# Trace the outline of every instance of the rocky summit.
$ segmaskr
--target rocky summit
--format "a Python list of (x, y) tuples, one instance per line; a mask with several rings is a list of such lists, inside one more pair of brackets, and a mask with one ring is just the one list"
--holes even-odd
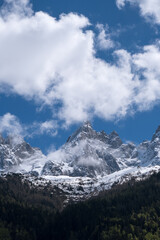
[(132, 143), (123, 143), (118, 134), (114, 130), (112, 133), (108, 134), (103, 131), (97, 133), (91, 126), (90, 122), (86, 122), (71, 135), (63, 146), (58, 150), (53, 152), (46, 156), (42, 153), (40, 149), (32, 147), (22, 139), (16, 136), (10, 136), (5, 139), (0, 135), (0, 169), (1, 175), (8, 173), (19, 173), (26, 177), (35, 184), (44, 183), (50, 181), (52, 184), (57, 186), (65, 191), (70, 195), (76, 195), (84, 196), (84, 194), (94, 194), (104, 189), (108, 189), (114, 184), (118, 182), (120, 183), (128, 180), (133, 177), (139, 179), (146, 177), (156, 171), (159, 171), (160, 167), (160, 126), (158, 128), (150, 141), (145, 141), (137, 146)]

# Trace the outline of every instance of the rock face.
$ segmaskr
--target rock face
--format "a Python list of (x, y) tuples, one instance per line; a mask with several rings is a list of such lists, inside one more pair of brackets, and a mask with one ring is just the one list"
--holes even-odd
[(38, 148), (33, 148), (21, 138), (16, 136), (10, 136), (5, 139), (0, 135), (0, 172), (27, 172), (34, 171), (36, 168), (37, 172), (39, 170), (38, 165), (42, 165), (39, 163), (37, 163), (41, 160), (43, 162), (45, 158), (45, 157), (42, 153)]
[(76, 177), (77, 176), (81, 176), (94, 177), (98, 175), (102, 176), (120, 170), (120, 168), (114, 156), (108, 148), (116, 149), (123, 144), (116, 132), (114, 132), (108, 135), (103, 131), (101, 132), (97, 132), (93, 130), (91, 125), (89, 122), (85, 122), (72, 136), (70, 136), (65, 145), (52, 155), (52, 157), (45, 165), (42, 171), (42, 175), (67, 175)]
[(100, 132), (93, 130), (91, 125), (89, 122), (85, 122), (76, 132), (72, 134), (64, 145), (57, 151), (49, 157), (49, 161), (45, 164), (42, 170), (42, 175), (65, 175), (77, 177), (77, 176), (88, 177), (94, 177), (107, 175), (120, 170), (127, 167), (131, 165), (138, 165), (137, 152), (136, 146), (133, 144), (123, 144), (119, 136), (115, 131), (108, 135), (104, 131)]
[(42, 170), (42, 175), (61, 175), (91, 177), (104, 176), (120, 170), (126, 169), (130, 167), (142, 167), (160, 165), (160, 128), (159, 126), (151, 141), (146, 141), (142, 142), (138, 147), (132, 143), (124, 144), (117, 133), (114, 131), (108, 135), (104, 131), (100, 132), (93, 130), (91, 125), (89, 122), (85, 122), (76, 132), (72, 134), (64, 145), (57, 151), (49, 157), (49, 161), (45, 164)]
[(28, 173), (37, 176), (45, 177), (50, 176), (58, 176), (63, 175), (73, 177), (89, 177), (93, 178), (106, 176), (115, 172), (119, 172), (129, 168), (140, 167), (150, 167), (158, 165), (160, 166), (160, 126), (158, 128), (153, 136), (151, 141), (145, 141), (137, 146), (132, 143), (124, 144), (117, 133), (114, 131), (108, 135), (104, 131), (98, 132), (94, 130), (89, 122), (85, 122), (81, 127), (70, 136), (65, 144), (58, 150), (47, 156), (43, 155), (39, 149), (30, 147), (30, 145), (20, 138), (11, 136), (5, 139), (0, 135), (0, 171), (5, 172), (18, 172), (28, 174)]
[(160, 165), (160, 126), (159, 126), (156, 131), (154, 135), (153, 136), (151, 141), (145, 141), (141, 143), (138, 147), (138, 156), (141, 161), (142, 165), (145, 166), (151, 166)]

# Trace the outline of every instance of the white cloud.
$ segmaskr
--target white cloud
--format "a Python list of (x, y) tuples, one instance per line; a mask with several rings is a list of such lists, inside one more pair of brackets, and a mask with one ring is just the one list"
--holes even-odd
[(91, 41), (91, 33), (89, 32), (83, 35), (81, 28), (88, 25), (88, 20), (84, 17), (73, 14), (62, 16), (59, 21), (42, 12), (38, 12), (34, 15), (30, 16), (23, 16), (13, 12), (11, 14), (5, 15), (5, 20), (2, 16), (0, 19), (0, 67), (1, 65), (0, 77), (1, 89), (3, 85), (8, 85), (12, 91), (24, 96), (27, 97), (45, 98), (47, 89), (56, 83), (56, 79), (62, 68), (66, 67), (66, 63), (71, 63), (73, 55), (78, 53), (78, 48), (81, 47), (83, 51), (83, 46), (87, 41)]
[(41, 101), (48, 104), (53, 105), (58, 102), (62, 105), (58, 113), (58, 117), (65, 120), (67, 124), (82, 121), (89, 118), (94, 114), (109, 119), (116, 115), (117, 116), (126, 115), (133, 89), (132, 84), (133, 77), (128, 68), (121, 66), (113, 66), (102, 60), (95, 57), (94, 38), (94, 32), (82, 30), (89, 25), (89, 20), (83, 16), (80, 16), (72, 13), (62, 16), (57, 20), (47, 14), (39, 11), (31, 16), (24, 16), (17, 14), (8, 15), (4, 20), (1, 16), (0, 23), (0, 64), (1, 68), (0, 75), (1, 91), (6, 89), (7, 84), (10, 90), (27, 98), (33, 98), (37, 101)]
[(6, 115), (0, 116), (0, 133), (5, 133), (7, 135), (14, 135), (21, 136), (23, 132), (23, 130), (22, 126), (19, 121), (17, 117), (9, 113), (4, 114)]
[(43, 134), (41, 135), (46, 134), (53, 136), (56, 136), (58, 132), (57, 133), (58, 126), (57, 122), (53, 120), (49, 120), (44, 122), (38, 123), (37, 122), (37, 126), (39, 129), (37, 133), (38, 134)]
[(140, 71), (139, 75), (141, 76), (141, 80), (139, 83), (138, 93), (136, 97), (135, 101), (138, 106), (140, 110), (146, 110), (148, 109), (155, 104), (160, 101), (160, 70), (159, 66), (160, 60), (160, 42), (158, 42), (154, 45), (151, 45), (145, 46), (142, 53), (136, 54), (133, 57), (133, 62), (136, 66), (137, 70)]
[[(76, 165), (89, 167), (90, 166), (97, 166), (101, 164), (101, 160), (97, 158), (98, 159), (92, 158), (94, 157), (88, 156), (91, 154), (87, 154), (90, 150), (92, 153), (93, 149), (91, 150), (89, 145), (87, 144), (86, 140), (82, 140), (84, 141), (79, 142), (79, 144), (74, 146), (75, 147), (70, 148), (70, 146), (66, 146), (64, 149), (63, 147), (56, 151), (55, 148), (50, 148), (50, 151), (49, 151), (47, 156), (48, 160), (53, 161), (54, 159), (54, 163), (57, 163), (64, 162), (68, 163), (75, 160), (76, 158)], [(96, 149), (95, 151), (95, 157), (96, 155)], [(72, 157), (72, 156), (74, 156), (73, 160)], [(75, 165), (74, 163), (73, 165)]]
[[(58, 20), (43, 12), (32, 13), (28, 1), (22, 1), (22, 11), (13, 7), (11, 11), (6, 10), (5, 17), (1, 15), (0, 20), (0, 91), (19, 94), (27, 99), (34, 99), (37, 104), (49, 104), (55, 113), (54, 105), (56, 105), (57, 112), (55, 116), (58, 119), (64, 120), (67, 125), (78, 122), (97, 116), (106, 119), (111, 119), (125, 116), (128, 112), (132, 111), (133, 107), (141, 110), (146, 109), (146, 105), (150, 106), (155, 103), (159, 96), (152, 90), (154, 97), (148, 96), (147, 89), (151, 89), (155, 83), (159, 84), (159, 79), (151, 70), (151, 65), (147, 64), (147, 57), (152, 55), (152, 58), (159, 56), (159, 51), (156, 46), (150, 46), (151, 50), (147, 47), (139, 54), (132, 55), (123, 49), (114, 52), (115, 60), (114, 64), (109, 63), (95, 56), (96, 51), (94, 43), (95, 35), (93, 31), (84, 29), (90, 24), (86, 17), (71, 13), (66, 15), (61, 15)], [(41, 133), (51, 133), (56, 134), (54, 127), (52, 131), (53, 122), (47, 122), (40, 125), (34, 125), (39, 127)], [(142, 82), (140, 72), (144, 67), (140, 64), (142, 61), (145, 66), (144, 80)], [(144, 103), (144, 92), (146, 92), (146, 103), (144, 107)], [(154, 60), (152, 68), (156, 68), (157, 64)], [(152, 72), (151, 78), (148, 77), (147, 72)], [(36, 134), (36, 130), (32, 131)], [(17, 2), (12, 0), (12, 3)], [(155, 47), (155, 52), (152, 50)]]
[(39, 135), (49, 135), (53, 137), (55, 137), (58, 133), (58, 129), (59, 127), (57, 121), (53, 120), (46, 120), (48, 121), (40, 122), (36, 122), (36, 121), (31, 124), (27, 125), (25, 125), (25, 133), (26, 131), (25, 136), (28, 138), (32, 138)]
[(97, 36), (98, 47), (103, 50), (103, 49), (108, 50), (106, 49), (110, 49), (114, 47), (115, 47), (114, 41), (111, 38), (111, 34), (109, 32), (109, 28), (107, 24), (104, 28), (104, 25), (102, 24), (97, 24), (97, 27), (99, 31), (98, 38)]
[(125, 0), (116, 0), (117, 7), (120, 9), (125, 6)]
[(5, 18), (9, 17), (7, 16), (15, 15), (15, 14), (20, 16), (22, 17), (31, 15), (30, 16), (33, 14), (32, 7), (32, 6), (29, 1), (30, 0), (4, 0), (4, 2), (1, 8), (1, 15)]
[(158, 0), (118, 0), (116, 1), (118, 8), (120, 8), (124, 7), (126, 3), (130, 3), (130, 4), (139, 6), (141, 14), (141, 15), (150, 20), (153, 20), (155, 23), (160, 24), (160, 1)]
[(46, 134), (54, 137), (55, 136), (56, 136), (58, 132), (58, 126), (57, 122), (53, 120), (49, 120), (44, 122), (34, 122), (31, 124), (26, 125), (26, 124), (21, 123), (18, 118), (10, 113), (6, 113), (5, 115), (1, 116), (0, 117), (0, 132), (2, 135), (9, 136), (17, 136), (17, 140), (19, 135), (20, 138), (18, 139), (21, 139), (25, 137), (30, 138), (36, 135), (42, 135)]

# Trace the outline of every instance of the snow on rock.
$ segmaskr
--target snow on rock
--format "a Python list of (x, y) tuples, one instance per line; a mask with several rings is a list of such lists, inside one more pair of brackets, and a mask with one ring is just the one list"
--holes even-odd
[(108, 134), (103, 131), (97, 132), (94, 130), (89, 122), (85, 122), (77, 131), (70, 136), (65, 144), (58, 150), (46, 156), (38, 149), (32, 147), (22, 139), (12, 136), (5, 139), (0, 135), (0, 172), (4, 173), (13, 172), (22, 174), (36, 185), (38, 186), (43, 183), (44, 185), (50, 182), (64, 191), (70, 199), (76, 200), (86, 198), (96, 194), (100, 191), (111, 188), (112, 185), (116, 183), (122, 183), (129, 180), (133, 177), (138, 180), (148, 176), (151, 174), (160, 170), (160, 126), (158, 128), (153, 136), (151, 141), (144, 141), (137, 146), (132, 143), (124, 144), (117, 133), (114, 130), (112, 133)]
[(129, 166), (137, 165), (138, 160), (137, 159), (136, 146), (133, 144), (123, 144), (119, 136), (115, 131), (108, 135), (104, 131), (100, 132), (93, 130), (91, 125), (89, 122), (85, 122), (77, 131), (70, 136), (66, 143), (57, 151), (53, 153), (48, 155), (48, 161), (45, 165), (42, 171), (42, 175), (62, 175), (77, 176), (85, 177), (83, 176), (91, 177), (102, 176), (110, 174), (121, 169), (125, 168)]
[(32, 171), (36, 171), (38, 173), (36, 174), (41, 174), (42, 169), (46, 161), (46, 158), (38, 148), (33, 148), (21, 138), (16, 136), (12, 136), (8, 137), (5, 140), (1, 135), (0, 138), (0, 172), (4, 172), (3, 173), (7, 172), (24, 173), (28, 173)]

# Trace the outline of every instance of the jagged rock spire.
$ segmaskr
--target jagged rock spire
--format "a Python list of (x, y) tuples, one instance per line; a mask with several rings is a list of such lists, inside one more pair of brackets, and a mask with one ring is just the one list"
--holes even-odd
[(160, 139), (160, 125), (159, 125), (155, 133), (152, 138), (152, 143), (156, 138)]
[(101, 132), (96, 132), (92, 127), (91, 123), (89, 121), (85, 121), (80, 127), (77, 131), (76, 131), (68, 138), (67, 143), (69, 142), (73, 142), (85, 139), (96, 139), (101, 141), (107, 144), (109, 144), (112, 146), (110, 147), (116, 148), (120, 147), (122, 145), (122, 141), (119, 136), (117, 132), (114, 131), (108, 135), (103, 131)]
[(115, 131), (114, 131), (110, 133), (109, 137), (109, 141), (108, 142), (113, 148), (117, 148), (121, 146), (122, 145), (122, 141), (119, 136), (117, 132)]
[(90, 138), (94, 137), (94, 136), (96, 133), (95, 129), (94, 131), (91, 124), (89, 121), (85, 121), (79, 128), (79, 129), (72, 134), (68, 139), (67, 142), (71, 142), (75, 140), (82, 139), (86, 138), (86, 137)]
[(91, 128), (92, 128), (91, 122), (89, 121), (84, 121), (82, 127)]

